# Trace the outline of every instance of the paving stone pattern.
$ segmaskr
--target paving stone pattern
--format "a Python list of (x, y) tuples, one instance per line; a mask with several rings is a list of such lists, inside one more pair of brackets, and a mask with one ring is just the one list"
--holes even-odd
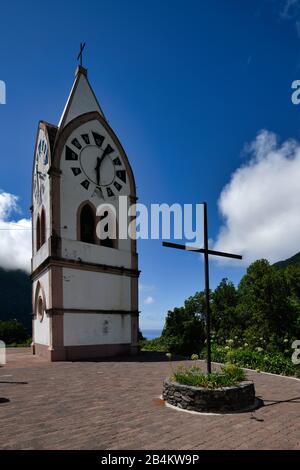
[(248, 372), (248, 378), (255, 381), (256, 395), (264, 400), (264, 406), (254, 412), (222, 415), (193, 414), (168, 407), (160, 398), (164, 379), (170, 375), (170, 364), (162, 356), (152, 353), (146, 353), (137, 358), (126, 358), (95, 362), (63, 362), (49, 363), (42, 359), (34, 356), (26, 349), (10, 349), (8, 355), (8, 364), (0, 369), (0, 449), (181, 449), (300, 449), (300, 381), (282, 377), (252, 372)]

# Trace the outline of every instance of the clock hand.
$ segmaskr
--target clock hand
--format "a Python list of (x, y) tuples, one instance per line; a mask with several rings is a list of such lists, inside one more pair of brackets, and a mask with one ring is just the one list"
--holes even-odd
[(100, 183), (100, 170), (101, 162), (103, 158), (97, 157), (97, 164), (95, 168), (97, 181), (97, 185), (101, 184)]
[(106, 155), (107, 155), (113, 152), (115, 150), (109, 145), (111, 144), (107, 144), (106, 148), (105, 148), (101, 157), (101, 162), (102, 162)]
[(108, 148), (107, 146), (104, 150), (100, 160), (100, 166), (107, 153), (108, 149)]
[(106, 156), (107, 155), (113, 151), (112, 147), (108, 144), (104, 150), (101, 157), (97, 157), (97, 164), (95, 168), (97, 176), (97, 183), (99, 186), (100, 182), (100, 170), (101, 164), (104, 159)]
[(38, 165), (36, 163), (36, 182), (37, 190), (39, 190), (39, 179), (38, 175), (39, 173), (38, 169)]

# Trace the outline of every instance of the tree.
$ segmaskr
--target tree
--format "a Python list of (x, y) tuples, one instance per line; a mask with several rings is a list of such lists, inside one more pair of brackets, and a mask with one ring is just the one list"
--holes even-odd
[(242, 328), (238, 320), (236, 308), (237, 304), (237, 293), (234, 284), (226, 278), (224, 278), (219, 285), (211, 295), (212, 327), (212, 330), (218, 333), (219, 338), (221, 341), (229, 337), (233, 334), (238, 334)]
[(205, 301), (203, 292), (198, 293), (186, 300), (183, 307), (177, 308), (168, 312), (162, 334), (162, 338), (168, 347), (169, 351), (180, 354), (186, 354), (190, 355), (194, 353), (198, 353), (204, 345), (205, 333), (204, 310), (204, 303)]
[[(300, 338), (300, 267), (292, 266), (282, 270), (270, 265), (267, 260), (262, 259), (251, 263), (236, 289), (232, 282), (225, 278), (214, 291), (210, 293), (212, 317), (212, 329), (216, 334), (218, 342), (222, 344), (228, 339), (233, 339), (236, 335), (238, 340), (245, 341), (252, 347), (263, 347), (272, 351), (284, 351), (292, 341)], [(203, 292), (199, 292), (185, 301), (184, 306), (168, 312), (162, 335), (162, 339), (171, 351), (183, 354), (197, 353), (204, 346), (205, 334), (205, 297)]]
[(238, 299), (237, 314), (243, 321), (244, 333), (250, 337), (257, 335), (268, 340), (268, 345), (271, 349), (275, 347), (280, 349), (284, 349), (283, 340), (286, 335), (291, 333), (291, 327), (294, 323), (295, 310), (292, 308), (289, 297), (289, 287), (284, 272), (278, 270), (269, 264), (268, 260), (258, 260), (250, 265), (245, 276), (241, 280), (238, 287)]
[(300, 267), (291, 265), (283, 271), (287, 284), (289, 293), (289, 300), (290, 310), (293, 316), (293, 320), (289, 326), (291, 331), (290, 335), (292, 339), (299, 339), (300, 335)]
[(4, 341), (6, 344), (19, 343), (24, 342), (30, 338), (27, 331), (23, 324), (16, 320), (8, 320), (6, 321), (0, 321), (0, 340)]

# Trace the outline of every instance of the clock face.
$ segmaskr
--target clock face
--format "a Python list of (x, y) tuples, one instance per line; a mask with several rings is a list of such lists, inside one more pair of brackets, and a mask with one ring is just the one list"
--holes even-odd
[(41, 132), (38, 143), (35, 158), (34, 181), (34, 197), (37, 204), (41, 203), (45, 189), (45, 183), (47, 174), (48, 158), (48, 148), (46, 139), (44, 134)]
[(97, 146), (89, 145), (82, 149), (80, 156), (80, 165), (83, 172), (88, 179), (95, 184), (102, 186), (108, 186), (112, 184), (114, 180), (116, 175), (115, 166), (112, 160), (108, 157), (108, 153), (104, 158), (103, 155), (105, 148), (102, 152)]
[(76, 179), (83, 189), (89, 192), (91, 191), (103, 198), (117, 196), (120, 192), (127, 182), (127, 174), (121, 157), (116, 147), (111, 145), (104, 136), (94, 131), (86, 131), (75, 136), (65, 147), (65, 160), (70, 162), (70, 172)]

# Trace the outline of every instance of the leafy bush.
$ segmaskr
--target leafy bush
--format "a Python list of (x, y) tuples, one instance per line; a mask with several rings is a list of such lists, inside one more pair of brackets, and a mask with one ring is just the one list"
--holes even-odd
[(145, 339), (139, 342), (140, 347), (142, 351), (149, 351), (164, 352), (168, 351), (168, 348), (161, 336), (157, 338), (151, 339), (149, 340)]
[(291, 266), (284, 270), (279, 270), (269, 264), (267, 260), (257, 260), (249, 266), (246, 273), (241, 280), (237, 288), (227, 279), (223, 279), (219, 285), (211, 295), (212, 326), (217, 338), (217, 342), (222, 345), (228, 337), (243, 338), (251, 348), (261, 347), (269, 352), (284, 352), (286, 348), (285, 340), (290, 342), (300, 337), (300, 268)]
[[(292, 353), (287, 357), (282, 353), (269, 353), (258, 347), (256, 351), (249, 348), (248, 345), (237, 348), (230, 348), (230, 346), (219, 346), (214, 344), (212, 347), (212, 360), (215, 362), (225, 363), (229, 358), (230, 361), (238, 366), (272, 373), (292, 376), (295, 375), (299, 375), (300, 368), (292, 363), (291, 357)], [(201, 355), (204, 357), (205, 353)]]
[(15, 343), (15, 342), (5, 345), (10, 348), (21, 347), (30, 347), (32, 343), (32, 339), (30, 336), (28, 339), (23, 342), (22, 342)]
[(24, 343), (30, 339), (27, 331), (23, 324), (16, 320), (9, 320), (7, 321), (0, 321), (0, 340), (4, 341), (7, 345), (11, 345), (13, 343), (17, 344)]
[(244, 371), (240, 368), (233, 364), (227, 364), (223, 367), (221, 372), (213, 372), (209, 374), (205, 374), (200, 367), (195, 366), (185, 367), (181, 366), (175, 371), (173, 376), (174, 380), (180, 384), (186, 385), (203, 387), (212, 389), (236, 385), (244, 380), (246, 376)]

